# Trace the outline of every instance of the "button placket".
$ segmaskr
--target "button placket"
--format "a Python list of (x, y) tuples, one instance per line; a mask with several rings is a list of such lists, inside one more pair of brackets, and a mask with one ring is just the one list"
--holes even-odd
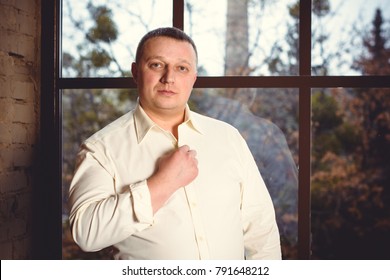
[(202, 219), (198, 205), (195, 190), (194, 191), (195, 186), (191, 183), (191, 184), (185, 187), (184, 188), (187, 199), (191, 214), (194, 227), (194, 231), (199, 250), (200, 259), (208, 259), (210, 258), (209, 254), (209, 250), (207, 242)]
[[(200, 259), (210, 259), (209, 249), (204, 228), (203, 221), (198, 205), (199, 205), (196, 193), (196, 179), (191, 183), (183, 188), (187, 199), (188, 206), (190, 209), (191, 214), (194, 228), (195, 238), (198, 246)], [(195, 138), (190, 136), (191, 132), (187, 131), (188, 127), (179, 127), (179, 133), (178, 146), (188, 145), (192, 149), (199, 145), (191, 141)]]

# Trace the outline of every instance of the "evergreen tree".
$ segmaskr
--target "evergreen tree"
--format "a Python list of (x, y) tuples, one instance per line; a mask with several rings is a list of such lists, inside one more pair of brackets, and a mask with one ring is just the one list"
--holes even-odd
[[(389, 160), (390, 156), (390, 93), (388, 89), (378, 89), (372, 88), (370, 89), (361, 89), (356, 93), (355, 110), (359, 111), (364, 117), (361, 124), (364, 130), (363, 163), (364, 168), (369, 166), (377, 168), (383, 168), (383, 174), (388, 174), (390, 166)], [(385, 38), (383, 34), (383, 20), (381, 10), (377, 9), (373, 23), (373, 27), (370, 34), (363, 39), (363, 43), (365, 51), (360, 58), (355, 61), (355, 69), (359, 70), (364, 75), (390, 75), (390, 55), (389, 38)], [(386, 182), (390, 183), (388, 178)]]
[[(390, 108), (390, 93), (388, 89), (335, 89), (330, 92), (318, 92), (313, 95), (313, 136), (312, 193), (312, 214), (313, 254), (314, 258), (333, 259), (388, 259), (390, 252), (383, 245), (389, 243), (390, 229), (390, 205), (389, 190), (390, 182), (389, 178), (390, 120), (389, 116)], [(383, 35), (383, 21), (380, 10), (377, 10), (371, 33), (363, 37), (363, 43), (364, 51), (361, 57), (355, 61), (354, 67), (365, 75), (389, 75), (390, 71), (389, 58), (389, 50), (386, 46), (387, 40)]]

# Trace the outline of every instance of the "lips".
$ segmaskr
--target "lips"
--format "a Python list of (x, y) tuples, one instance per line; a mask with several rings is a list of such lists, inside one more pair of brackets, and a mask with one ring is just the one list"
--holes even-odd
[(176, 93), (170, 90), (158, 90), (157, 92), (161, 95), (167, 96), (171, 96), (175, 94)]

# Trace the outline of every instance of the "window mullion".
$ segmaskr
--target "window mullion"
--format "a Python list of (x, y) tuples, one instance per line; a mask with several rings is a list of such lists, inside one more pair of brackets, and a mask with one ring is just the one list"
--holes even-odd
[(33, 211), (33, 258), (38, 259), (62, 259), (62, 248), (61, 244), (62, 234), (61, 203), (62, 199), (61, 184), (61, 157), (60, 153), (61, 149), (61, 121), (59, 92), (57, 80), (58, 70), (58, 56), (57, 52), (59, 33), (59, 21), (61, 0), (42, 0), (41, 9), (41, 61), (41, 93), (40, 128), (39, 178), (33, 193), (34, 206)]
[[(310, 259), (310, 253), (311, 239), (310, 214), (311, 209), (310, 204), (310, 179), (311, 174), (310, 170), (311, 164), (310, 160), (311, 148), (311, 92), (310, 83), (305, 83), (300, 87), (299, 98), (299, 175), (298, 206), (298, 259)], [(299, 27), (299, 73), (301, 77), (311, 75), (311, 0), (300, 0)]]
[(182, 30), (184, 30), (184, 0), (173, 0), (173, 27), (176, 27)]

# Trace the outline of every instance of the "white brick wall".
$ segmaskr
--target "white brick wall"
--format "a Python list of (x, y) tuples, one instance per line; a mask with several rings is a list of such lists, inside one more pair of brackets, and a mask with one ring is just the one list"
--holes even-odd
[(40, 0), (0, 0), (0, 147), (0, 259), (27, 259), (32, 257), (31, 249), (32, 195), (34, 176), (34, 155), (38, 146), (39, 126), (39, 74), (40, 19)]

